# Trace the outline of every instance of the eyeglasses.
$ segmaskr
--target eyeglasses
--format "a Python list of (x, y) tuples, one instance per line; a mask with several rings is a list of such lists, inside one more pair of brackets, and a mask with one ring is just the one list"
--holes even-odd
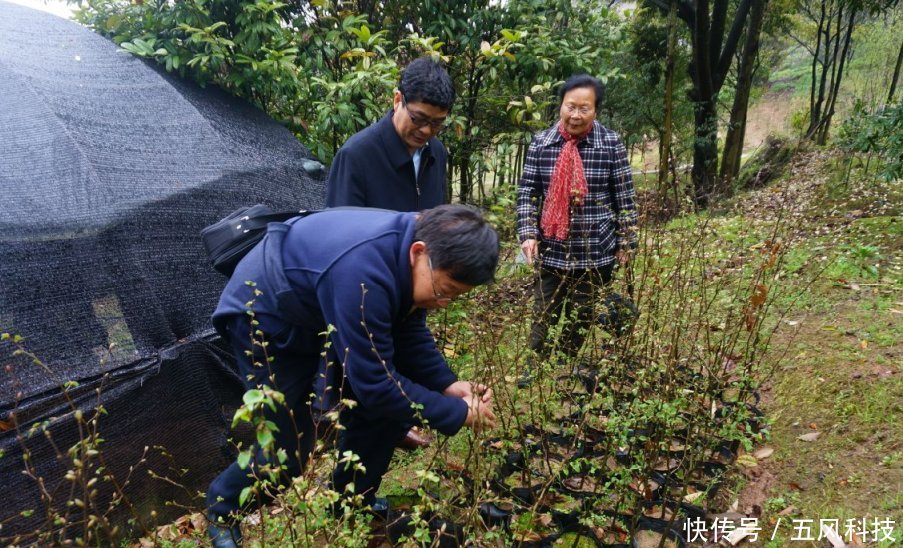
[(414, 113), (409, 109), (404, 95), (402, 95), (402, 102), (403, 106), (407, 112), (412, 124), (417, 128), (421, 128), (428, 125), (432, 129), (439, 132), (446, 130), (451, 123), (444, 119), (438, 120), (430, 118), (418, 113)]
[(564, 105), (564, 108), (569, 115), (574, 115), (572, 114), (578, 113), (582, 116), (586, 116), (595, 110), (594, 108), (588, 107), (583, 106), (578, 108), (573, 105)]
[(445, 305), (449, 304), (453, 298), (445, 295), (438, 291), (436, 287), (431, 259), (428, 255), (428, 263), (430, 274), (431, 282), (432, 286), (433, 296), (435, 300), (438, 304)]

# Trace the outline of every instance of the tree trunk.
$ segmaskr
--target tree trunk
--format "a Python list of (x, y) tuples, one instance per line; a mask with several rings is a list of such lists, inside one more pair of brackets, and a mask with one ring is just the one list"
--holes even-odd
[[(673, 105), (674, 59), (677, 37), (677, 0), (672, 0), (668, 18), (669, 32), (665, 70), (664, 108), (663, 123), (663, 129), (659, 141), (658, 190), (660, 205), (663, 210), (676, 210), (678, 203), (672, 205), (668, 203), (669, 160), (671, 155), (673, 128)], [(676, 179), (673, 184), (677, 185)]]
[(806, 134), (810, 137), (817, 127), (821, 116), (821, 108), (823, 103), (828, 69), (831, 56), (831, 23), (833, 19), (833, 14), (825, 14), (828, 2), (826, 1), (821, 4), (822, 13), (817, 30), (818, 40), (823, 47), (823, 56), (821, 73), (816, 87), (816, 68), (818, 61), (818, 47), (813, 61), (812, 78), (812, 89), (810, 93), (810, 119)]
[[(708, 207), (718, 176), (717, 117), (717, 97), (731, 66), (749, 14), (752, 0), (740, 0), (736, 7), (729, 30), (725, 33), (728, 9), (733, 4), (727, 0), (678, 0), (677, 15), (688, 24), (692, 38), (692, 60), (689, 71), (693, 84), (693, 89), (690, 95), (695, 110), (694, 162), (692, 173), (695, 203), (700, 207)], [(671, 3), (663, 0), (646, 0), (663, 11), (670, 12)]]
[(717, 92), (714, 87), (710, 42), (710, 30), (711, 24), (708, 0), (698, 0), (696, 7), (695, 18), (693, 26), (693, 62), (691, 66), (691, 75), (694, 85), (693, 95), (695, 128), (694, 135), (692, 178), (694, 189), (694, 201), (699, 208), (706, 208), (711, 197), (717, 173), (717, 109), (716, 100)]
[(889, 104), (893, 102), (896, 90), (897, 83), (899, 79), (901, 71), (901, 65), (903, 65), (903, 42), (901, 42), (900, 48), (898, 54), (886, 102)]
[(717, 96), (712, 96), (705, 98), (699, 98), (695, 103), (694, 113), (695, 125), (694, 152), (693, 156), (694, 160), (691, 173), (694, 187), (694, 201), (699, 208), (707, 208), (713, 196), (717, 179), (718, 150), (717, 145)]
[[(851, 8), (848, 18), (848, 23), (845, 30), (843, 48), (839, 56), (839, 64), (836, 60), (832, 69), (832, 85), (829, 91), (829, 95), (827, 103), (825, 113), (819, 124), (819, 128), (817, 134), (816, 143), (823, 146), (827, 141), (831, 122), (835, 109), (836, 100), (839, 92), (839, 88), (842, 80), (845, 63), (849, 55), (849, 50), (852, 39), (852, 32), (855, 25), (855, 20), (857, 13), (856, 8)], [(843, 27), (842, 23), (842, 19), (838, 19), (838, 42), (835, 48), (835, 55), (840, 47), (839, 39), (840, 31)]]
[(722, 191), (727, 195), (731, 194), (732, 181), (739, 173), (745, 136), (746, 122), (753, 77), (757, 63), (759, 40), (764, 19), (766, 0), (753, 0), (751, 10), (746, 41), (738, 69), (737, 87), (725, 141), (720, 176)]

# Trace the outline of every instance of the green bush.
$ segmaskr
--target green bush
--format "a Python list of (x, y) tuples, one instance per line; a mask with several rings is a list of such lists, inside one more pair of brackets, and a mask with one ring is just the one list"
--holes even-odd
[(873, 112), (869, 112), (862, 103), (857, 103), (851, 116), (841, 126), (838, 137), (838, 144), (844, 150), (850, 153), (859, 153), (877, 157), (880, 161), (879, 173), (885, 180), (890, 181), (903, 178), (903, 104), (897, 102), (882, 107)]

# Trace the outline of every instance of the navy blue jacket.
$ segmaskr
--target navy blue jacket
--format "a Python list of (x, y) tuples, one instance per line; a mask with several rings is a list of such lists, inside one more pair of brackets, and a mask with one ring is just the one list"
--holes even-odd
[(352, 136), (340, 149), (333, 160), (327, 180), (327, 207), (344, 206), (372, 207), (400, 211), (419, 211), (446, 203), (446, 173), (447, 151), (436, 137), (429, 140), (422, 153), (419, 177), (415, 180), (413, 160), (407, 146), (398, 135), (392, 122), (392, 110), (379, 121)]
[[(413, 308), (413, 288), (409, 249), (413, 241), (415, 214), (362, 209), (348, 210), (338, 209), (269, 225), (266, 237), (242, 259), (221, 296), (212, 321), (223, 337), (229, 315), (246, 314), (249, 300), (266, 336), (277, 336), (292, 349), (287, 356), (275, 356), (273, 364), (277, 376), (280, 367), (305, 367), (313, 375), (322, 359), (326, 326), (333, 326), (327, 356), (337, 368), (343, 365), (344, 383), (361, 407), (372, 414), (409, 422), (415, 415), (410, 402), (422, 405), (421, 415), (434, 428), (450, 436), (459, 430), (467, 417), (467, 405), (461, 398), (444, 396), (440, 393), (457, 379), (440, 353), (425, 321), (426, 310)], [(255, 297), (245, 281), (254, 281), (259, 294)]]

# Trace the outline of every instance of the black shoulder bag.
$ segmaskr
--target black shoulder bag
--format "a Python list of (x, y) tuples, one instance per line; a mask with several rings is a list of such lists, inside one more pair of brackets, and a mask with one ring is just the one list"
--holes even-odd
[(214, 269), (227, 276), (231, 276), (240, 260), (264, 237), (268, 223), (275, 222), (283, 222), (294, 217), (306, 216), (317, 211), (300, 210), (275, 212), (266, 205), (257, 204), (252, 206), (244, 206), (232, 212), (224, 218), (202, 229), (201, 234), (205, 250)]

